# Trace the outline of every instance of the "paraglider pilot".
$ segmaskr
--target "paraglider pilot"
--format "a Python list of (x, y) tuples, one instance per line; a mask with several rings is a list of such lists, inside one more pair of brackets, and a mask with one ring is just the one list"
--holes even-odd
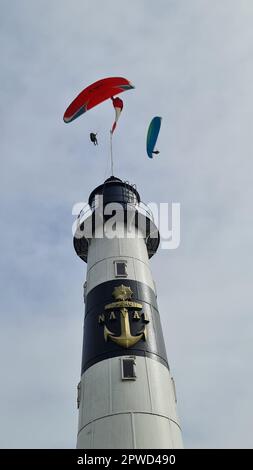
[(95, 145), (98, 145), (97, 136), (96, 138), (97, 134), (93, 133), (90, 133), (90, 138), (91, 142)]

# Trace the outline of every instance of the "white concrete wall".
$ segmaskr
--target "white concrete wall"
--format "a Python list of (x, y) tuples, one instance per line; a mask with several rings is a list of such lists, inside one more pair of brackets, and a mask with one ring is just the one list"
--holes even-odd
[[(150, 268), (149, 263), (145, 240), (137, 237), (133, 239), (129, 238), (118, 238), (116, 239), (100, 238), (90, 240), (87, 264), (87, 286), (86, 295), (93, 288), (102, 283), (110, 280), (115, 279), (114, 260), (123, 260), (127, 261), (127, 268), (128, 274), (127, 279), (135, 280), (146, 284), (154, 290), (154, 285)], [(141, 235), (136, 228), (135, 233)]]
[(136, 356), (136, 380), (122, 380), (121, 371), (121, 358), (117, 357), (105, 360), (95, 364), (84, 373), (81, 380), (81, 400), (79, 412), (79, 430), (77, 448), (87, 449), (98, 448), (182, 448), (181, 432), (177, 415), (174, 389), (169, 370), (158, 361), (148, 358)]

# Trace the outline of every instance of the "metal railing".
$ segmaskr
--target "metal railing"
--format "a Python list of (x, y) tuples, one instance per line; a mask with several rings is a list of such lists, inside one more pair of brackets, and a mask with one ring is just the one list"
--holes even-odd
[[(146, 204), (141, 201), (139, 202), (141, 203), (135, 202), (137, 203), (129, 203), (129, 202), (126, 204), (127, 210), (131, 210), (137, 211), (143, 215), (147, 217), (153, 222), (154, 222), (154, 218), (153, 214), (151, 210)], [(81, 210), (77, 218), (78, 220), (79, 225), (89, 218), (98, 206), (98, 205), (95, 206), (91, 209), (88, 203), (81, 209)]]

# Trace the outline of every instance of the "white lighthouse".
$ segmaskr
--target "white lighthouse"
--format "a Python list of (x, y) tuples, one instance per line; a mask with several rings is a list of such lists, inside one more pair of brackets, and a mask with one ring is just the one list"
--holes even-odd
[[(80, 215), (74, 241), (75, 250), (79, 257), (87, 263), (87, 279), (84, 286), (84, 295), (85, 309), (81, 379), (78, 388), (79, 423), (78, 428), (77, 449), (169, 449), (182, 448), (181, 431), (176, 409), (175, 385), (170, 373), (164, 342), (158, 309), (156, 291), (150, 268), (149, 260), (155, 253), (159, 244), (159, 232), (153, 221), (152, 213), (141, 203), (139, 194), (135, 187), (115, 177), (111, 177), (93, 191), (89, 198), (89, 213)], [(113, 224), (118, 228), (112, 233), (108, 233)], [(115, 203), (119, 209), (115, 211)]]

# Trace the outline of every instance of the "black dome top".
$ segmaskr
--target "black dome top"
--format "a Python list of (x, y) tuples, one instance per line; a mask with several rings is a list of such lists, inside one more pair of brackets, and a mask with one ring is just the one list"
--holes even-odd
[(122, 180), (114, 176), (112, 176), (108, 178), (104, 181), (104, 184), (109, 182), (113, 182), (117, 181), (119, 182), (123, 182)]
[(136, 188), (127, 182), (125, 182), (115, 176), (111, 176), (111, 177), (105, 180), (104, 183), (95, 188), (90, 195), (88, 200), (90, 207), (94, 207), (95, 195), (103, 195), (104, 199), (104, 204), (112, 202), (118, 202), (123, 204), (132, 203), (136, 204), (140, 202), (140, 196)]

